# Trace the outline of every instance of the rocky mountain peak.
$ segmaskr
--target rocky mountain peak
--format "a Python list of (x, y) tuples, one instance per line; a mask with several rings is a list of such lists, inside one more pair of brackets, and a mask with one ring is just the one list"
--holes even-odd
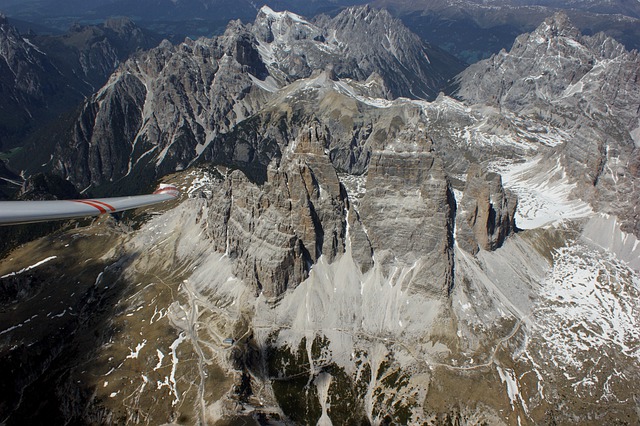
[[(454, 59), (438, 49), (424, 42), (407, 28), (401, 21), (392, 17), (385, 9), (375, 9), (367, 5), (347, 8), (329, 22), (326, 31), (328, 41), (340, 46), (342, 51), (347, 52), (355, 59), (365, 78), (375, 71), (384, 76), (393, 95), (413, 98), (434, 99), (438, 92), (431, 89), (436, 81), (440, 81), (447, 72), (464, 69), (464, 64)], [(396, 67), (402, 63), (402, 71)]]
[(536, 29), (534, 33), (544, 36), (548, 38), (555, 37), (567, 37), (576, 39), (581, 37), (581, 34), (579, 30), (570, 20), (566, 13), (560, 11), (545, 19), (543, 23)]
[(127, 17), (113, 17), (115, 18), (110, 18), (106, 20), (104, 25), (105, 27), (114, 31), (118, 33), (128, 33), (138, 29), (138, 27), (132, 20)]
[(515, 55), (533, 56), (542, 61), (544, 57), (553, 56), (561, 56), (565, 62), (577, 60), (581, 62), (589, 62), (591, 53), (589, 47), (584, 45), (586, 39), (570, 20), (568, 16), (563, 12), (558, 12), (546, 19), (533, 32), (518, 36), (514, 42), (511, 51)]
[(376, 21), (385, 21), (389, 22), (395, 20), (386, 9), (377, 9), (372, 7), (368, 4), (365, 5), (349, 7), (343, 11), (340, 15), (344, 20), (363, 21), (370, 23)]
[[(575, 84), (592, 71), (599, 70), (601, 66), (612, 66), (606, 60), (628, 54), (622, 45), (611, 38), (601, 34), (591, 37), (583, 36), (564, 13), (560, 12), (548, 18), (533, 32), (519, 36), (509, 52), (502, 51), (488, 59), (472, 65), (459, 76), (461, 84), (459, 93), (463, 98), (476, 101), (489, 99), (513, 109), (529, 108), (539, 103), (545, 103), (554, 98), (566, 95), (570, 85)], [(613, 78), (613, 74), (594, 72), (591, 76), (601, 78)], [(485, 87), (478, 79), (486, 81), (500, 79), (504, 84), (493, 81)], [(583, 92), (577, 88), (570, 94), (575, 95)]]
[[(549, 156), (551, 162), (559, 161), (577, 185), (580, 196), (584, 199), (601, 199), (598, 209), (604, 209), (620, 218), (625, 231), (630, 230), (640, 236), (640, 224), (635, 215), (636, 203), (624, 193), (634, 186), (633, 170), (618, 162), (622, 151), (633, 158), (632, 151), (636, 150), (640, 107), (640, 69), (637, 52), (627, 52), (620, 43), (605, 35), (585, 36), (579, 33), (564, 14), (554, 14), (532, 33), (519, 36), (509, 52), (503, 51), (487, 60), (474, 64), (458, 76), (460, 83), (459, 96), (470, 102), (487, 102), (523, 116), (543, 117), (547, 125), (563, 127), (573, 137), (555, 153)], [(603, 117), (604, 125), (593, 117)]]
[(600, 32), (590, 37), (583, 38), (583, 43), (595, 54), (604, 59), (611, 59), (628, 53), (626, 50), (624, 45), (611, 37), (602, 32)]
[(333, 26), (338, 29), (345, 30), (360, 30), (375, 36), (376, 31), (382, 31), (381, 35), (394, 33), (398, 35), (406, 36), (410, 35), (417, 38), (400, 20), (395, 18), (385, 9), (376, 9), (367, 4), (363, 6), (355, 6), (347, 8), (335, 17), (333, 21)]
[(296, 14), (289, 11), (276, 12), (268, 6), (264, 4), (260, 9), (257, 16), (256, 21), (265, 20), (273, 22), (278, 21), (287, 20), (291, 22), (297, 22), (306, 24), (310, 24), (301, 16)]
[(502, 245), (506, 239), (516, 228), (514, 217), (517, 205), (516, 197), (504, 190), (500, 175), (486, 171), (476, 164), (472, 164), (469, 168), (463, 197), (458, 207), (456, 226), (457, 230), (456, 239), (460, 247), (475, 255), (480, 249), (487, 250), (494, 250)]
[(34, 97), (39, 101), (43, 98), (42, 89), (46, 86), (51, 86), (51, 81), (56, 77), (50, 78), (49, 82), (45, 84), (43, 72), (47, 66), (45, 55), (31, 43), (22, 38), (18, 30), (5, 19), (4, 22), (0, 22), (0, 66), (6, 65), (10, 73), (5, 76), (1, 75), (3, 71), (0, 71), (0, 87), (6, 83), (7, 87), (2, 93), (10, 93), (6, 99), (21, 100), (25, 97)]
[[(184, 43), (174, 48), (161, 49), (131, 60), (121, 68), (128, 70), (126, 75), (115, 74), (110, 83), (90, 103), (77, 123), (77, 128), (84, 128), (86, 123), (96, 123), (95, 115), (101, 116), (98, 127), (106, 127), (77, 133), (73, 146), (93, 146), (89, 139), (108, 141), (113, 121), (105, 105), (119, 106), (131, 102), (125, 110), (141, 113), (129, 121), (121, 149), (88, 149), (87, 154), (94, 157), (82, 172), (67, 158), (62, 169), (81, 185), (119, 178), (124, 174), (132, 175), (133, 166), (145, 164), (153, 157), (159, 172), (184, 167), (199, 158), (233, 157), (232, 164), (254, 167), (258, 140), (251, 140), (251, 149), (239, 148), (232, 153), (223, 143), (222, 135), (260, 109), (263, 102), (281, 89), (299, 80), (317, 77), (302, 84), (302, 89), (318, 86), (334, 87), (332, 80), (350, 79), (359, 94), (381, 94), (388, 98), (402, 97), (434, 99), (444, 84), (464, 66), (452, 57), (424, 43), (387, 12), (365, 7), (348, 9), (333, 19), (324, 17), (312, 22), (290, 12), (276, 12), (264, 6), (258, 13), (254, 23), (245, 25), (238, 21), (230, 22), (223, 36), (200, 40), (197, 48)], [(114, 168), (115, 174), (90, 165), (116, 161), (108, 154), (117, 151), (133, 156)], [(296, 99), (308, 103), (312, 90), (295, 92)], [(261, 171), (276, 152), (274, 143), (260, 166)], [(59, 154), (70, 158), (73, 154), (62, 154), (67, 148), (61, 148)], [(128, 120), (136, 114), (124, 114), (121, 118)], [(142, 154), (146, 157), (144, 163), (139, 161)], [(182, 126), (178, 133), (175, 126)]]
[(0, 37), (5, 38), (10, 36), (14, 36), (19, 33), (18, 32), (16, 28), (12, 25), (10, 23), (8, 19), (4, 15), (0, 15), (0, 29), (3, 31), (0, 33)]
[(316, 26), (312, 24), (299, 15), (287, 11), (277, 12), (265, 5), (260, 10), (252, 27), (254, 33), (259, 40), (265, 43), (269, 43), (276, 42), (281, 44), (294, 42), (299, 40), (314, 39), (317, 41), (323, 41), (322, 36), (322, 31)]

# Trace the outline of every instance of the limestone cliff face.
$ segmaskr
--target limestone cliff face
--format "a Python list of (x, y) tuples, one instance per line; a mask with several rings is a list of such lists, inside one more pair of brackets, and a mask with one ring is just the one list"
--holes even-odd
[[(84, 143), (71, 143), (64, 147), (58, 146), (56, 150), (56, 157), (55, 168), (64, 176), (84, 177), (80, 180), (72, 179), (72, 181), (88, 186), (95, 182), (90, 177), (99, 174), (109, 179), (126, 174), (130, 166), (128, 160), (131, 147), (128, 141), (135, 137), (141, 124), (142, 114), (142, 106), (146, 92), (144, 85), (137, 79), (128, 75), (123, 77), (122, 81), (110, 96), (101, 99), (100, 108), (95, 104), (86, 104), (82, 113), (81, 120), (77, 121), (72, 131), (71, 141), (84, 140)], [(113, 126), (113, 131), (102, 131)]]
[[(401, 286), (439, 298), (446, 295), (453, 283), (452, 233), (455, 206), (443, 162), (435, 152), (425, 130), (426, 122), (421, 105), (404, 102), (380, 104), (369, 99), (393, 94), (394, 71), (375, 62), (356, 65), (353, 59), (380, 48), (356, 37), (348, 48), (321, 36), (325, 31), (295, 15), (262, 10), (253, 26), (232, 22), (223, 36), (209, 40), (188, 41), (176, 47), (166, 43), (125, 63), (87, 105), (73, 129), (73, 137), (58, 146), (55, 167), (71, 180), (84, 186), (149, 181), (152, 177), (204, 161), (229, 168), (213, 192), (206, 225), (214, 247), (232, 258), (235, 273), (267, 297), (274, 300), (301, 283), (321, 257), (331, 263), (344, 252), (349, 241), (351, 254), (363, 273), (369, 271), (378, 261), (390, 280), (395, 266), (411, 270)], [(393, 43), (407, 42), (397, 56), (413, 74), (399, 74), (405, 84), (425, 71), (426, 51), (416, 40), (386, 14), (367, 9), (352, 12), (336, 34), (347, 41), (348, 29), (366, 25), (367, 19), (377, 22), (370, 31), (385, 23), (401, 33)], [(366, 196), (360, 200), (348, 193), (339, 179), (337, 172), (366, 177)], [(290, 61), (272, 60), (286, 54)], [(382, 48), (388, 56), (390, 46)]]
[(466, 65), (438, 48), (423, 41), (386, 10), (379, 10), (366, 5), (347, 8), (328, 23), (325, 35), (329, 43), (338, 44), (343, 55), (357, 65), (354, 69), (344, 69), (337, 75), (364, 80), (374, 72), (383, 76), (393, 96), (399, 96), (432, 100), (436, 97), (449, 78), (450, 73), (456, 74), (462, 71)]
[(455, 213), (455, 202), (442, 161), (432, 149), (432, 141), (418, 133), (402, 133), (392, 146), (375, 145), (367, 171), (365, 194), (358, 202), (341, 184), (326, 149), (329, 144), (326, 131), (317, 122), (303, 129), (296, 139), (290, 142), (278, 164), (269, 164), (264, 183), (253, 182), (238, 170), (229, 173), (215, 186), (206, 224), (216, 250), (227, 254), (233, 260), (236, 273), (269, 298), (277, 298), (287, 290), (295, 287), (307, 277), (311, 267), (322, 255), (329, 263), (345, 252), (348, 238), (351, 255), (363, 273), (378, 263), (389, 280), (397, 280), (393, 272), (399, 268), (409, 271), (402, 281), (403, 288), (438, 299), (447, 295), (453, 284), (453, 233)]
[[(348, 9), (333, 19), (320, 18), (313, 23), (291, 13), (262, 9), (251, 26), (232, 21), (223, 35), (212, 39), (188, 40), (176, 47), (167, 42), (122, 64), (106, 86), (87, 102), (68, 139), (59, 143), (53, 162), (57, 171), (81, 187), (140, 185), (158, 176), (200, 163), (211, 163), (227, 170), (214, 190), (206, 224), (215, 249), (232, 258), (235, 273), (268, 298), (278, 298), (301, 283), (321, 257), (330, 263), (348, 249), (363, 274), (379, 264), (387, 280), (400, 282), (394, 271), (403, 270), (400, 287), (438, 299), (446, 297), (453, 285), (455, 201), (449, 182), (450, 170), (443, 159), (452, 144), (439, 135), (452, 133), (435, 127), (441, 112), (430, 118), (427, 103), (387, 99), (400, 95), (426, 98), (436, 94), (432, 89), (446, 78), (438, 66), (447, 63), (388, 14), (366, 7)], [(364, 183), (361, 194), (342, 185), (343, 174)], [(473, 121), (463, 111), (461, 120), (455, 120), (458, 125)], [(501, 239), (509, 232), (503, 229), (496, 238)], [(488, 250), (500, 244), (484, 244)]]
[(260, 185), (250, 182), (242, 172), (236, 171), (230, 173), (215, 194), (208, 220), (211, 225), (210, 232), (217, 250), (226, 252), (233, 261), (236, 274), (244, 279), (269, 298), (281, 296), (288, 288), (294, 288), (307, 277), (310, 267), (323, 255), (331, 262), (339, 254), (344, 252), (345, 223), (344, 219), (345, 195), (334, 169), (324, 153), (324, 140), (318, 128), (312, 127), (301, 133), (287, 162), (280, 167), (273, 165), (267, 170), (267, 181)]
[[(71, 137), (57, 145), (54, 166), (56, 170), (80, 186), (94, 185), (122, 179), (134, 182), (141, 176), (162, 174), (186, 167), (203, 153), (213, 140), (252, 114), (258, 105), (264, 102), (265, 92), (254, 86), (251, 79), (262, 75), (264, 68), (252, 46), (251, 36), (237, 31), (236, 26), (230, 25), (228, 32), (216, 40), (187, 41), (177, 47), (166, 42), (126, 63), (111, 76), (110, 82), (87, 103), (72, 130)], [(76, 167), (77, 163), (84, 163), (87, 167)], [(117, 157), (109, 154), (117, 152)]]
[(517, 204), (515, 196), (506, 192), (502, 184), (500, 175), (482, 170), (479, 165), (472, 165), (469, 169), (463, 196), (458, 207), (456, 221), (456, 239), (459, 246), (470, 253), (475, 254), (481, 249), (486, 250), (494, 250), (502, 245), (508, 235), (514, 231), (516, 226), (514, 217)]
[(362, 200), (360, 215), (375, 256), (375, 262), (380, 262), (388, 276), (393, 275), (393, 268), (410, 267), (410, 277), (404, 285), (412, 290), (440, 297), (448, 292), (452, 284), (453, 272), (452, 236), (455, 205), (442, 161), (430, 151), (430, 143), (424, 139), (419, 142), (418, 149), (400, 146), (393, 150), (379, 150), (373, 152), (366, 181), (366, 193)]

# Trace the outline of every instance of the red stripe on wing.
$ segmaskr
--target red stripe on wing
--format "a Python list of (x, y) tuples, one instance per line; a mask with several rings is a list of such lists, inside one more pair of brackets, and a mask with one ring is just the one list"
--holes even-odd
[(112, 212), (115, 212), (116, 209), (112, 206), (111, 205), (104, 202), (97, 200), (91, 199), (86, 201), (100, 205), (107, 208), (108, 209)]
[(179, 190), (175, 186), (171, 185), (165, 185), (160, 187), (152, 194), (167, 194), (171, 195), (176, 196), (179, 194)]
[(90, 200), (70, 200), (70, 201), (84, 204), (95, 208), (102, 214), (108, 213), (107, 212), (107, 210), (99, 204), (94, 203)]

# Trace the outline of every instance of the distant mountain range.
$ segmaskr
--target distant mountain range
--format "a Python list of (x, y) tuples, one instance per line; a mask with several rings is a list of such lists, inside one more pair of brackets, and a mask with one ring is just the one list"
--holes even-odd
[(15, 28), (8, 19), (0, 14), (0, 92), (4, 94), (0, 100), (0, 150), (5, 151), (24, 144), (24, 138), (43, 125), (76, 107), (78, 103), (102, 86), (121, 61), (137, 50), (151, 48), (159, 43), (160, 37), (138, 27), (131, 20), (124, 18), (110, 19), (99, 25), (74, 25), (68, 32), (58, 35), (39, 35), (32, 32), (22, 33)]
[(607, 1), (542, 1), (452, 0), (420, 0), (416, 1), (394, 0), (375, 0), (372, 4), (378, 7), (386, 8), (401, 19), (413, 31), (424, 39), (443, 48), (469, 63), (486, 58), (503, 48), (509, 49), (516, 36), (524, 32), (532, 31), (547, 17), (558, 11), (564, 11), (584, 34), (592, 34), (602, 32), (617, 39), (629, 49), (640, 49), (640, 2), (627, 0)]
[[(33, 162), (35, 146), (42, 153), (44, 144), (54, 142), (57, 150), (52, 162), (46, 157), (41, 161), (79, 186), (98, 186), (114, 182), (138, 184), (174, 170), (184, 168), (201, 159), (221, 158), (231, 166), (244, 168), (257, 179), (263, 179), (269, 161), (281, 153), (268, 151), (277, 145), (261, 143), (262, 136), (245, 142), (235, 134), (256, 121), (250, 117), (262, 108), (280, 88), (323, 71), (329, 79), (350, 79), (360, 83), (363, 91), (390, 99), (401, 97), (433, 100), (455, 75), (464, 70), (465, 64), (445, 52), (422, 41), (388, 13), (367, 7), (346, 9), (334, 18), (326, 17), (314, 23), (290, 12), (275, 12), (267, 7), (262, 8), (252, 24), (231, 23), (222, 36), (173, 45), (167, 42), (122, 64), (107, 84), (85, 103), (80, 114), (68, 129), (56, 137), (41, 139), (29, 149), (33, 154), (24, 158), (23, 166), (33, 172), (41, 166)], [(295, 111), (290, 119), (297, 120)]]
[[(602, 31), (620, 41), (629, 49), (640, 48), (640, 3), (632, 0), (555, 1), (535, 0), (486, 1), (476, 0), (420, 0), (416, 1), (396, 0), (375, 0), (370, 3), (377, 8), (385, 8), (426, 41), (443, 48), (469, 64), (485, 58), (503, 48), (509, 48), (516, 36), (526, 31), (532, 31), (547, 17), (563, 9), (584, 34), (593, 34)], [(221, 34), (229, 20), (237, 18), (250, 23), (262, 4), (246, 0), (141, 0), (133, 2), (126, 0), (82, 1), (70, 0), (27, 1), (1, 0), (0, 9), (13, 18), (52, 28), (56, 31), (65, 31), (74, 21), (96, 23), (112, 16), (128, 16), (141, 26), (170, 37), (180, 38), (185, 35), (193, 37)], [(308, 1), (290, 0), (263, 1), (275, 10), (288, 10), (309, 17), (323, 12), (335, 17), (346, 6), (367, 3), (361, 0)]]

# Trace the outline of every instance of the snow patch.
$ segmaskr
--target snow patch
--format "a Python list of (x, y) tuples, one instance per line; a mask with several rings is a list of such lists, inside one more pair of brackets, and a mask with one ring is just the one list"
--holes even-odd
[(2, 331), (0, 331), (0, 335), (2, 335), (10, 332), (16, 329), (20, 328), (29, 323), (35, 318), (38, 317), (38, 314), (34, 314), (33, 316), (24, 321), (24, 322), (14, 326), (10, 327), (9, 328)]
[(155, 368), (154, 367), (154, 371), (156, 371), (162, 367), (162, 362), (165, 356), (163, 352), (158, 349), (157, 350), (158, 362)]
[[(559, 249), (554, 256), (554, 266), (542, 290), (541, 301), (534, 314), (535, 318), (534, 324), (539, 328), (542, 341), (548, 352), (544, 356), (555, 364), (562, 366), (570, 366), (583, 372), (583, 364), (589, 361), (594, 354), (608, 356), (607, 352), (615, 352), (616, 356), (624, 356), (640, 361), (640, 278), (612, 254), (578, 243), (573, 245)], [(595, 373), (591, 370), (585, 371), (583, 379)]]
[(519, 401), (524, 409), (525, 413), (528, 413), (528, 409), (526, 404), (520, 393), (518, 384), (516, 376), (514, 371), (506, 368), (503, 370), (500, 366), (496, 366), (499, 375), (502, 382), (506, 384), (507, 393), (513, 410), (515, 410), (515, 405)]
[(204, 171), (199, 173), (193, 172), (189, 176), (194, 176), (188, 189), (186, 189), (186, 193), (192, 198), (197, 192), (201, 192), (207, 195), (211, 195), (212, 193), (209, 187), (213, 185), (214, 179), (210, 173)]
[(327, 401), (329, 394), (329, 388), (333, 377), (329, 374), (324, 372), (317, 376), (314, 382), (317, 388), (318, 397), (322, 408), (322, 414), (320, 418), (317, 423), (317, 426), (332, 426), (333, 424), (327, 413), (330, 406)]
[(289, 18), (295, 22), (304, 24), (311, 25), (310, 23), (300, 16), (294, 13), (288, 11), (280, 12), (276, 12), (266, 5), (265, 5), (259, 10), (268, 17), (275, 20), (281, 20), (285, 18)]
[(366, 182), (367, 178), (366, 175), (354, 175), (343, 173), (339, 173), (338, 177), (340, 181), (345, 187), (347, 191), (348, 197), (350, 202), (357, 208), (360, 202), (366, 193)]
[[(260, 88), (268, 92), (274, 93), (281, 89), (275, 79), (271, 76), (266, 77), (264, 81), (259, 79), (249, 73), (249, 77), (254, 84)], [(266, 57), (269, 58), (268, 54)]]
[(578, 93), (582, 93), (584, 85), (582, 81), (578, 81), (578, 82), (574, 84), (570, 84), (565, 90), (564, 94), (563, 95), (564, 97), (568, 97)]
[(517, 226), (522, 229), (532, 229), (559, 222), (564, 220), (588, 217), (592, 215), (593, 211), (587, 203), (574, 197), (572, 193), (576, 185), (569, 182), (565, 172), (559, 162), (549, 170), (545, 170), (540, 164), (539, 158), (532, 161), (504, 166), (493, 165), (491, 168), (499, 172), (502, 176), (504, 187), (516, 194), (518, 198), (518, 204), (515, 217)]
[(23, 38), (23, 41), (27, 43), (28, 45), (41, 54), (46, 56), (46, 53), (45, 53), (41, 50), (27, 38)]
[(160, 389), (165, 386), (169, 388), (170, 393), (174, 396), (174, 400), (172, 402), (172, 406), (176, 406), (180, 401), (180, 394), (177, 389), (177, 384), (175, 376), (178, 363), (178, 359), (176, 351), (178, 347), (181, 343), (187, 339), (186, 335), (183, 331), (176, 340), (172, 344), (170, 347), (171, 349), (172, 361), (172, 369), (169, 377), (165, 377), (165, 379), (163, 382), (157, 381), (157, 389)]
[(377, 108), (387, 108), (391, 107), (401, 101), (390, 101), (385, 99), (379, 98), (373, 98), (365, 96), (358, 95), (354, 89), (346, 81), (341, 80), (334, 83), (334, 88), (340, 93), (348, 96), (353, 98), (358, 101), (367, 105)]
[(57, 256), (51, 256), (38, 262), (30, 266), (24, 268), (16, 272), (12, 272), (8, 274), (1, 276), (0, 279), (18, 275), (41, 266), (41, 265), (50, 261), (57, 258)]
[(144, 342), (138, 343), (134, 351), (129, 348), (131, 352), (126, 358), (127, 359), (137, 359), (139, 355), (141, 349), (146, 345), (147, 341), (145, 338), (143, 341)]

